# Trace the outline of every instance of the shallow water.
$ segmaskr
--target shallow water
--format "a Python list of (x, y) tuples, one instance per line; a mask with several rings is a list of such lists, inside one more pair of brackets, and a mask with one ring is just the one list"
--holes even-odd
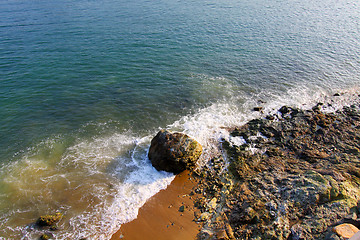
[(9, 238), (37, 239), (43, 232), (31, 225), (39, 216), (60, 211), (65, 214), (58, 231), (51, 233), (55, 239), (83, 238), (106, 239), (123, 223), (136, 217), (138, 208), (151, 196), (168, 185), (174, 176), (153, 169), (146, 156), (151, 137), (162, 127), (184, 132), (193, 136), (206, 147), (202, 162), (217, 151), (216, 140), (225, 134), (224, 127), (238, 125), (260, 115), (251, 108), (262, 105), (265, 112), (273, 111), (284, 104), (306, 107), (318, 101), (331, 101), (330, 96), (337, 92), (344, 93), (338, 100), (341, 104), (357, 97), (360, 77), (360, 16), (360, 2), (325, 0), (313, 2), (279, 0), (269, 2), (261, 0), (249, 1), (148, 1), (82, 0), (38, 1), (6, 0), (0, 7), (0, 191), (0, 237)]

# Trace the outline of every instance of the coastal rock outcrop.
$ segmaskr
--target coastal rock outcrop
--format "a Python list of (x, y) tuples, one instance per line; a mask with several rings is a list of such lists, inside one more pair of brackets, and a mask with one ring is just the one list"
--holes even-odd
[[(306, 110), (284, 106), (275, 113), (266, 117), (252, 120), (246, 124), (229, 130), (230, 136), (221, 142), (228, 164), (225, 171), (218, 163), (222, 156), (210, 160), (200, 172), (201, 181), (195, 192), (202, 196), (197, 201), (197, 206), (206, 218), (199, 218), (203, 225), (197, 239), (219, 239), (220, 234), (223, 239), (325, 239), (343, 239), (344, 233), (350, 230), (334, 231), (334, 226), (344, 223), (355, 226), (351, 234), (357, 231), (356, 227), (360, 227), (360, 144), (360, 102), (333, 112), (325, 112), (325, 104), (318, 104), (314, 108)], [(224, 238), (224, 229), (228, 235)], [(228, 182), (233, 183), (227, 188)]]
[(202, 152), (202, 147), (197, 141), (182, 133), (173, 133), (169, 131), (165, 130), (161, 130), (152, 140), (148, 155), (149, 158), (152, 164), (157, 170), (171, 172), (176, 174), (181, 172), (187, 169), (193, 169)]

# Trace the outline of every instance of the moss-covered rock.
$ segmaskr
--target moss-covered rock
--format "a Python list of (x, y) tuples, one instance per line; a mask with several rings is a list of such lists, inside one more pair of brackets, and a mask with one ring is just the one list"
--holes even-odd
[(172, 172), (176, 174), (181, 172), (187, 169), (192, 170), (195, 166), (197, 161), (202, 153), (202, 147), (197, 141), (182, 133), (173, 133), (169, 131), (165, 130), (161, 130), (152, 140), (148, 155), (149, 158), (152, 164), (157, 170), (162, 171)]

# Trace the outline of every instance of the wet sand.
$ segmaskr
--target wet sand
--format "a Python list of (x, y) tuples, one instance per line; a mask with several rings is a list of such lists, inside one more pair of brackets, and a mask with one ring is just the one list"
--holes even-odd
[(128, 223), (122, 225), (120, 230), (112, 236), (112, 240), (118, 239), (135, 240), (157, 239), (158, 240), (190, 240), (195, 238), (199, 231), (200, 225), (193, 221), (195, 217), (194, 215), (196, 210), (193, 203), (195, 196), (191, 196), (189, 195), (192, 189), (198, 182), (192, 177), (191, 177), (189, 172), (187, 171), (177, 175), (170, 185), (166, 189), (161, 191), (149, 199), (139, 211), (138, 217), (134, 220)]

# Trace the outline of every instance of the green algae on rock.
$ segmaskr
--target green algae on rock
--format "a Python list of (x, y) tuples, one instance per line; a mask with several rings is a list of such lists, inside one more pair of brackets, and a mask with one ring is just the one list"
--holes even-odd
[(172, 172), (176, 174), (181, 172), (187, 169), (190, 170), (194, 168), (198, 159), (202, 153), (202, 147), (197, 141), (182, 133), (173, 133), (169, 131), (165, 130), (161, 130), (152, 140), (148, 155), (149, 158), (152, 164), (157, 170), (162, 171)]

